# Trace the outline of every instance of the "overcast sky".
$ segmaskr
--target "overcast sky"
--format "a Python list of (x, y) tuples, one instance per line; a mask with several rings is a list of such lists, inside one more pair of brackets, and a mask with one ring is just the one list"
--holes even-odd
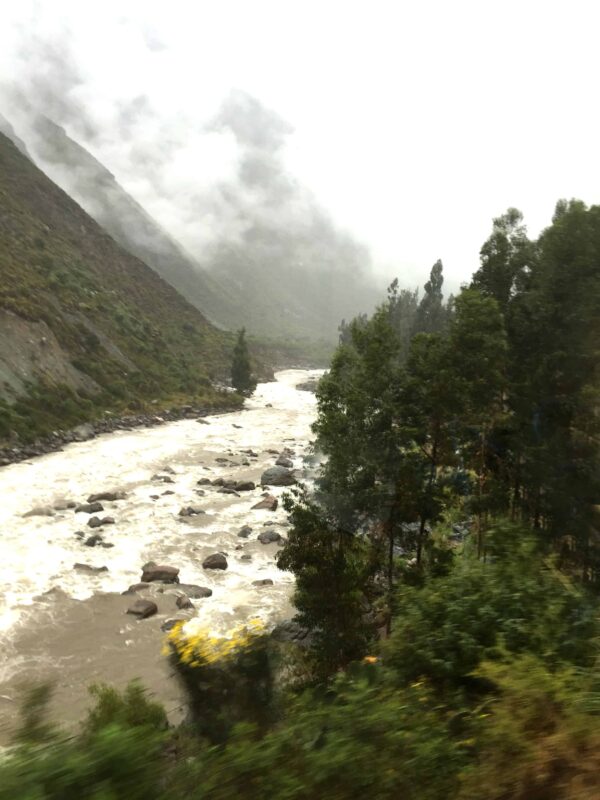
[[(598, 2), (419, 0), (414, 2), (331, 0), (168, 0), (53, 0), (1, 2), (0, 67), (3, 79), (44, 90), (43, 76), (62, 81), (58, 94), (69, 106), (62, 121), (160, 221), (185, 240), (191, 221), (185, 218), (185, 195), (230, 179), (236, 155), (236, 141), (211, 125), (232, 89), (248, 93), (289, 124), (277, 145), (285, 168), (312, 192), (340, 225), (370, 247), (376, 269), (408, 285), (423, 280), (436, 258), (443, 258), (447, 280), (455, 287), (477, 268), (479, 248), (490, 230), (491, 220), (510, 206), (520, 207), (533, 234), (549, 223), (556, 199), (578, 197), (590, 204), (600, 202), (599, 9)], [(206, 238), (220, 220), (209, 218), (198, 228)], [(162, 150), (153, 169), (153, 148)], [(86, 131), (85, 116), (93, 123)]]

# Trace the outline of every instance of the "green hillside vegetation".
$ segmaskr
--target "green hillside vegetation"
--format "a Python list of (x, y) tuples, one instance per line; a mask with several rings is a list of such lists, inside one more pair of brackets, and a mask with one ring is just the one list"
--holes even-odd
[(11, 352), (0, 354), (0, 438), (16, 433), (25, 440), (96, 416), (105, 410), (137, 410), (153, 399), (163, 403), (189, 400), (216, 407), (228, 407), (240, 400), (214, 391), (212, 381), (226, 378), (230, 370), (233, 336), (218, 330), (151, 269), (124, 250), (72, 200), (27, 159), (4, 135), (0, 135), (0, 319), (11, 336)]

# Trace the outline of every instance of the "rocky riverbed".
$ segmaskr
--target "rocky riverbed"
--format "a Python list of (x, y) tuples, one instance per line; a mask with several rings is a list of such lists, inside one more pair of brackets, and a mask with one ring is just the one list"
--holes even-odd
[(220, 633), (254, 616), (271, 626), (291, 616), (292, 576), (277, 569), (275, 560), (288, 528), (280, 497), (287, 485), (311, 475), (312, 459), (307, 453), (315, 405), (314, 394), (295, 388), (315, 376), (313, 371), (288, 370), (277, 374), (275, 383), (261, 384), (243, 411), (106, 434), (29, 461), (0, 469), (0, 721), (0, 744), (6, 741), (14, 724), (21, 683), (50, 679), (55, 685), (54, 709), (57, 717), (68, 722), (80, 719), (88, 702), (87, 686), (100, 680), (121, 686), (138, 676), (164, 703), (175, 721), (182, 712), (182, 698), (160, 649), (167, 629), (175, 618)]

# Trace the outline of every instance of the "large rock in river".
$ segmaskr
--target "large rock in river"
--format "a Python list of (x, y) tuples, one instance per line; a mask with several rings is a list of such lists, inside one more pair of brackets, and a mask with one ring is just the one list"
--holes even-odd
[(264, 499), (252, 506), (252, 510), (266, 510), (275, 511), (278, 506), (278, 499), (272, 495), (267, 494)]
[(158, 609), (156, 604), (151, 600), (139, 598), (127, 610), (126, 614), (131, 614), (138, 617), (138, 619), (144, 619), (157, 613)]
[(204, 569), (215, 569), (226, 570), (228, 567), (228, 563), (226, 558), (222, 553), (217, 553), (211, 555), (204, 559), (202, 565)]
[(88, 496), (87, 501), (89, 503), (93, 503), (99, 501), (115, 501), (123, 499), (126, 497), (126, 493), (122, 492), (105, 491)]
[(149, 562), (143, 566), (141, 582), (149, 582), (160, 581), (170, 583), (178, 583), (179, 569), (171, 566), (163, 565), (158, 565), (152, 562)]
[(260, 533), (257, 538), (262, 544), (278, 543), (283, 542), (283, 538), (277, 531), (273, 530), (267, 530)]
[(288, 486), (296, 484), (297, 481), (292, 471), (282, 466), (273, 466), (264, 471), (261, 477), (261, 484), (265, 486), (267, 485), (280, 486)]

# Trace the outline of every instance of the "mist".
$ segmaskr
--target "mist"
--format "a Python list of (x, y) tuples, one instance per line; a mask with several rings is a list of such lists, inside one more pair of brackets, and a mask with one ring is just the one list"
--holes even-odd
[[(281, 116), (244, 90), (231, 89), (202, 123), (181, 111), (173, 116), (162, 114), (147, 94), (117, 100), (108, 107), (95, 101), (91, 84), (72, 53), (68, 33), (62, 30), (53, 40), (22, 43), (14, 77), (0, 87), (0, 107), (30, 151), (34, 161), (120, 242), (152, 265), (218, 324), (234, 325), (238, 317), (252, 332), (272, 334), (290, 332), (317, 338), (334, 336), (340, 320), (371, 309), (384, 289), (384, 280), (374, 274), (368, 247), (337, 225), (307, 186), (294, 177), (285, 165), (286, 148), (294, 127)], [(196, 287), (180, 261), (182, 251), (194, 271), (206, 281)], [(220, 283), (220, 289), (206, 287), (207, 274)], [(155, 220), (165, 236), (158, 234)]]

